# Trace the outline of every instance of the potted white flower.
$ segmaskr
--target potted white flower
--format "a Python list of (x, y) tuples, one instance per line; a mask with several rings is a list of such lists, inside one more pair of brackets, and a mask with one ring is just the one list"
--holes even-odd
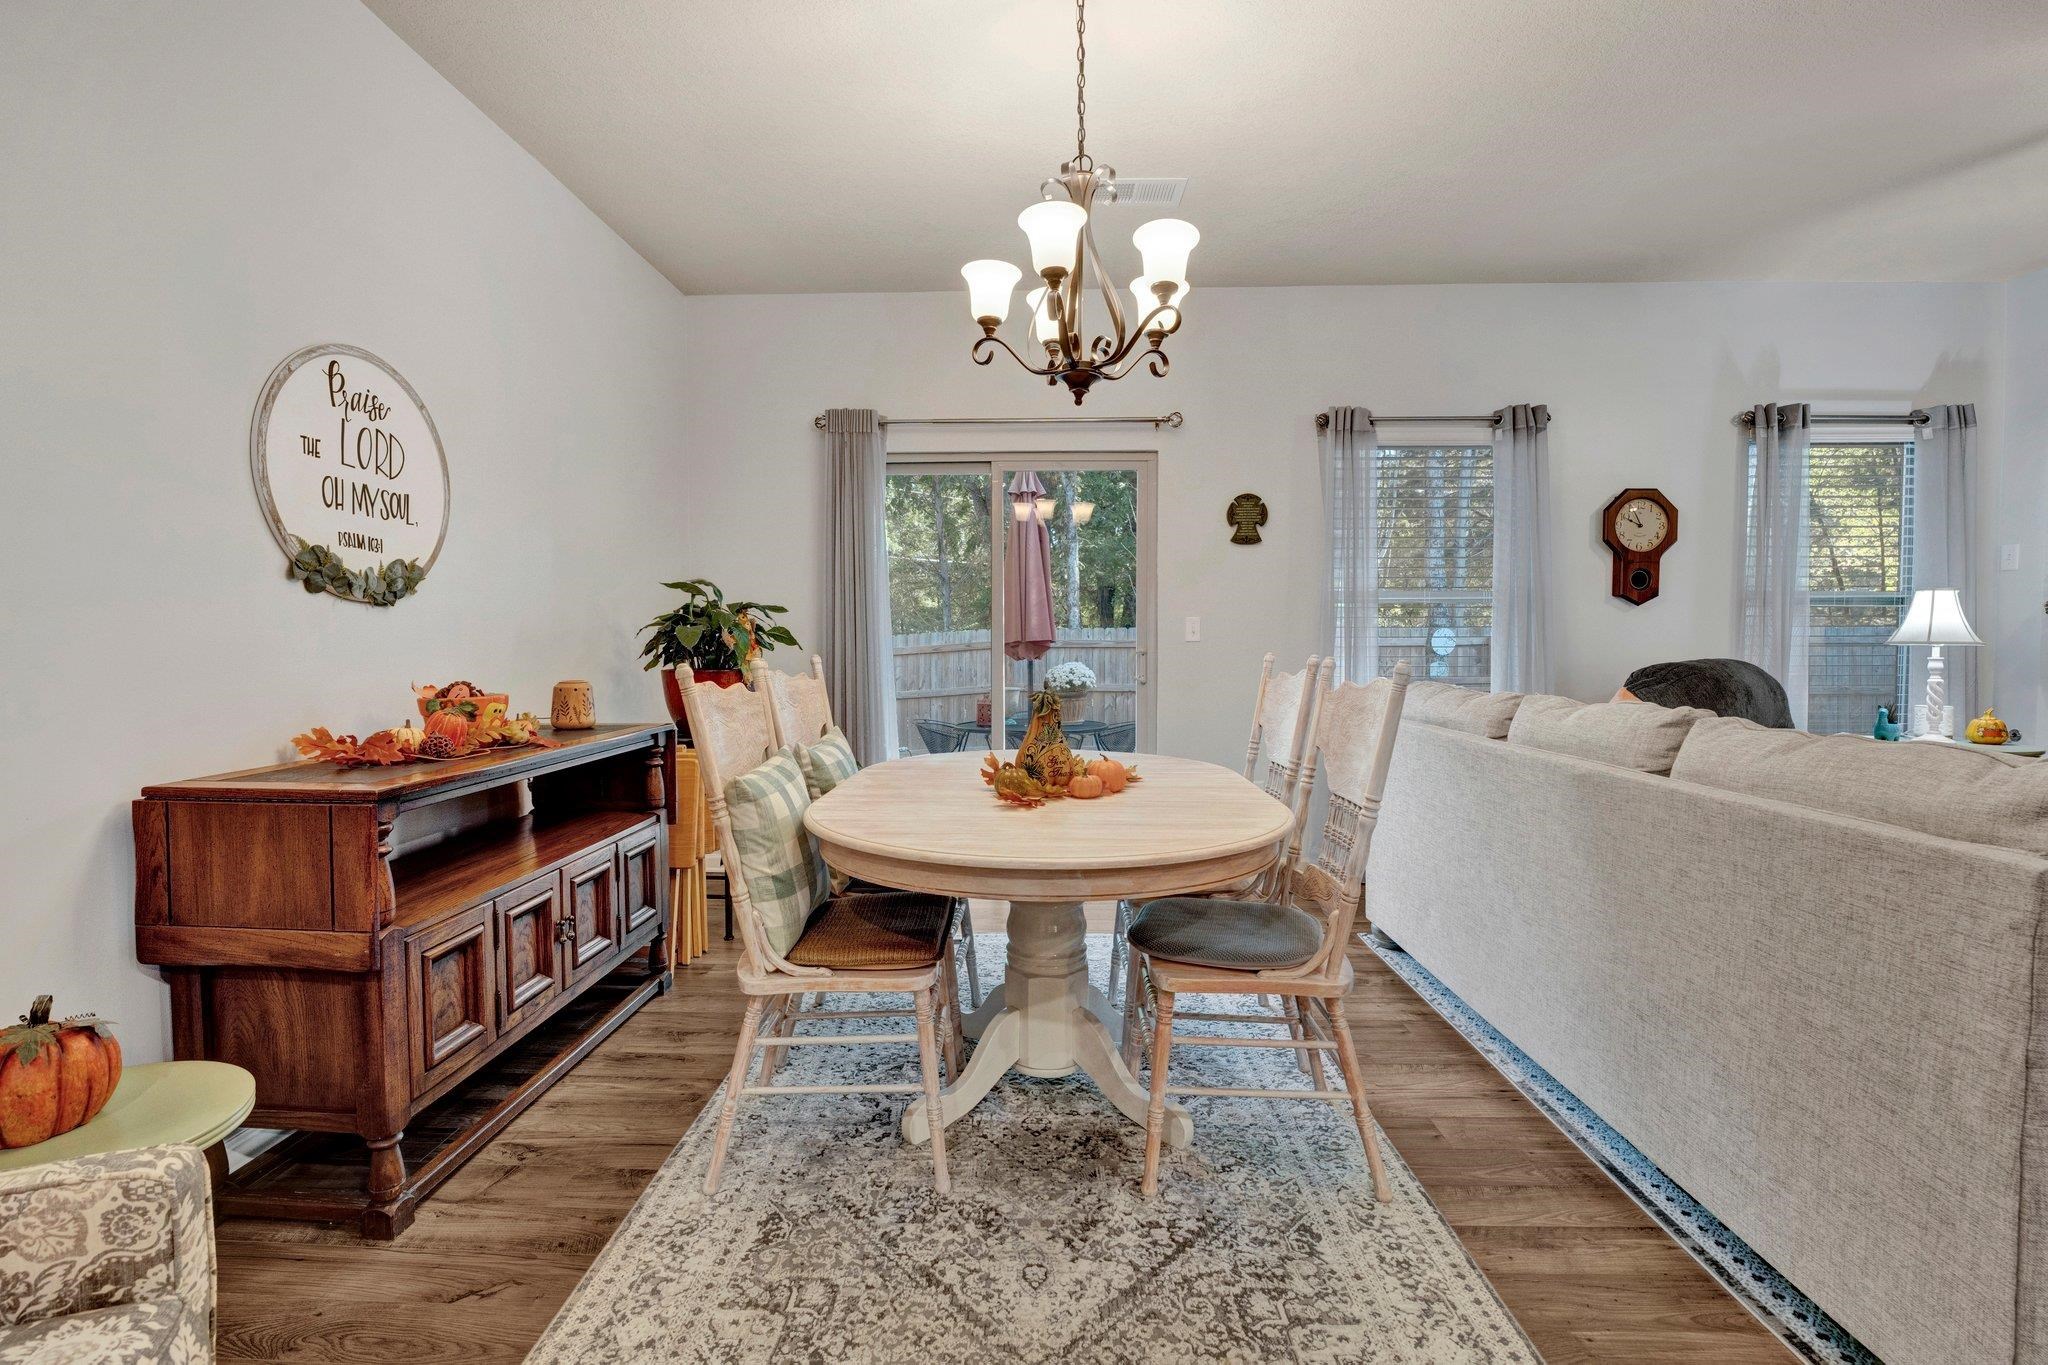
[(1062, 724), (1070, 724), (1082, 720), (1088, 694), (1098, 680), (1087, 664), (1071, 660), (1056, 665), (1047, 671), (1045, 686), (1061, 697)]

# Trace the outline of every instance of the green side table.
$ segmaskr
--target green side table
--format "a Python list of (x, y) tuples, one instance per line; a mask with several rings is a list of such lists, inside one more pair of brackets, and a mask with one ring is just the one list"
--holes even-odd
[(98, 1115), (82, 1126), (33, 1146), (0, 1150), (0, 1172), (59, 1160), (114, 1151), (170, 1144), (190, 1144), (204, 1149), (217, 1180), (225, 1171), (225, 1152), (221, 1144), (249, 1115), (256, 1099), (253, 1075), (240, 1067), (212, 1061), (174, 1061), (126, 1067), (112, 1097)]

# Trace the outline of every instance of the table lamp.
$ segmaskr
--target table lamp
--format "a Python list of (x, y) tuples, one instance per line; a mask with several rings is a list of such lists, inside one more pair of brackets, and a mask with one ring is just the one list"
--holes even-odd
[(1943, 646), (1977, 646), (1983, 643), (1975, 634), (1962, 609), (1959, 589), (1923, 589), (1915, 592), (1903, 619), (1887, 643), (1902, 646), (1932, 646), (1927, 663), (1927, 681), (1924, 702), (1914, 707), (1911, 739), (1953, 742), (1953, 708), (1945, 702)]

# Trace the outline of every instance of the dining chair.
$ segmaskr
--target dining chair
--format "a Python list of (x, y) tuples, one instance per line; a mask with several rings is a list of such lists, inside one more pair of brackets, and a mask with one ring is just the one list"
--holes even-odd
[[(1311, 724), (1313, 707), (1303, 703), (1316, 695), (1333, 662), (1311, 654), (1300, 672), (1275, 674), (1276, 655), (1268, 653), (1264, 656), (1252, 714), (1252, 724), (1243, 775), (1292, 809)], [(1113, 926), (1107, 995), (1112, 1006), (1120, 1006), (1126, 973), (1128, 932), (1135, 909), (1131, 902), (1119, 901)], [(1255, 896), (1268, 872), (1216, 893), (1226, 896)], [(1119, 752), (1135, 740), (1135, 725), (1124, 745), (1114, 744), (1105, 737), (1100, 747)], [(1276, 870), (1286, 855), (1284, 848), (1275, 863)], [(1296, 836), (1300, 834), (1298, 814)]]
[[(1351, 1104), (1379, 1202), (1390, 1199), (1390, 1189), (1345, 1010), (1354, 977), (1347, 950), (1364, 895), (1364, 875), (1411, 672), (1404, 660), (1389, 678), (1319, 688), (1313, 741), (1296, 785), (1297, 810), (1305, 809), (1320, 770), (1329, 807), (1313, 857), (1296, 849), (1259, 901), (1180, 896), (1149, 902), (1129, 932), (1132, 955), (1124, 1019), (1126, 1061), (1135, 1067), (1140, 1040), (1149, 1034), (1151, 1045), (1143, 1194), (1156, 1195), (1167, 1096), (1238, 1096)], [(1312, 1082), (1308, 1088), (1171, 1086), (1168, 1071), (1174, 1044), (1184, 1047), (1282, 1048), (1312, 1059)], [(1187, 1012), (1178, 1019), (1276, 1026), (1286, 1031), (1284, 1038), (1174, 1034), (1177, 998), (1185, 994), (1281, 997), (1284, 1012)], [(1325, 1084), (1321, 1057), (1335, 1051), (1345, 1085), (1338, 1089)]]
[(969, 740), (976, 732), (973, 726), (929, 718), (919, 718), (914, 722), (927, 752), (935, 754), (959, 752), (965, 749)]
[[(814, 896), (811, 887), (821, 879), (815, 846), (799, 823), (808, 797), (801, 770), (789, 752), (777, 745), (772, 703), (767, 689), (723, 688), (678, 677), (743, 944), (737, 978), (746, 1003), (704, 1188), (715, 1193), (742, 1098), (783, 1094), (921, 1093), (935, 1113), (940, 1102), (941, 1060), (956, 1073), (962, 1044), (950, 941), (954, 905), (945, 897), (896, 890)], [(916, 1045), (922, 1084), (772, 1084), (776, 1059), (797, 1046)], [(762, 889), (778, 916), (772, 927), (748, 882), (730, 802), (733, 792), (798, 822), (791, 843), (809, 858), (769, 878)], [(800, 1035), (795, 1026), (810, 1021), (901, 1017), (914, 1015), (915, 1032)], [(812, 995), (911, 996), (911, 1008), (799, 1009), (802, 998)], [(931, 1134), (935, 1189), (949, 1189), (942, 1128), (935, 1126)], [(756, 824), (748, 829), (748, 849), (760, 858), (764, 831)], [(759, 1082), (748, 1084), (756, 1054), (763, 1056)], [(791, 921), (791, 905), (803, 919), (800, 926)]]
[[(772, 740), (776, 747), (814, 745), (835, 726), (821, 655), (813, 654), (809, 675), (793, 675), (769, 668), (764, 657), (757, 655), (751, 666), (756, 689), (767, 694), (772, 724)], [(955, 902), (953, 940), (963, 961), (968, 987), (968, 1010), (978, 1008), (981, 998), (973, 922), (964, 898)], [(855, 880), (844, 888), (850, 891), (892, 891), (897, 889)]]

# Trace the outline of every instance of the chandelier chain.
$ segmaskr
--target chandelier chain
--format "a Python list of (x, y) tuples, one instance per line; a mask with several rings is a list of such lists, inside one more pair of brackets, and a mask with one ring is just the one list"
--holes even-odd
[(1085, 119), (1086, 104), (1085, 97), (1085, 0), (1076, 0), (1077, 16), (1076, 23), (1077, 45), (1076, 107), (1077, 121), (1077, 144), (1076, 159), (1077, 165), (1092, 166), (1085, 149), (1086, 134)]

